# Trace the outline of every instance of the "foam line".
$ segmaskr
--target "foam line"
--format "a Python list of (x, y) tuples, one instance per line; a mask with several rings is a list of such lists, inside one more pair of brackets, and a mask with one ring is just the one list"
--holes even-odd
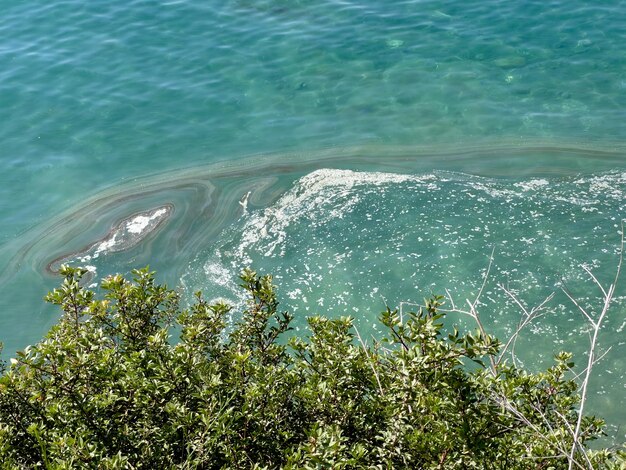
[[(0, 282), (16, 275), (19, 268), (45, 272), (52, 261), (79, 251), (89, 244), (106, 236), (112, 225), (130, 214), (169, 204), (177, 210), (171, 225), (175, 228), (174, 249), (179, 252), (193, 251), (211, 241), (227, 226), (242, 215), (243, 209), (268, 205), (285, 193), (296, 179), (321, 168), (328, 168), (418, 174), (430, 171), (434, 168), (472, 173), (478, 168), (490, 168), (488, 176), (516, 173), (510, 168), (517, 164), (522, 168), (533, 168), (519, 175), (550, 176), (575, 173), (577, 159), (597, 159), (597, 171), (624, 165), (626, 151), (622, 145), (614, 144), (600, 146), (571, 143), (539, 142), (521, 144), (513, 142), (484, 142), (465, 146), (411, 147), (371, 146), (324, 149), (310, 152), (254, 155), (206, 165), (165, 171), (114, 184), (77, 202), (47, 221), (32, 228), (0, 246)], [(168, 229), (163, 236), (173, 236)], [(239, 201), (247, 202), (244, 208)]]

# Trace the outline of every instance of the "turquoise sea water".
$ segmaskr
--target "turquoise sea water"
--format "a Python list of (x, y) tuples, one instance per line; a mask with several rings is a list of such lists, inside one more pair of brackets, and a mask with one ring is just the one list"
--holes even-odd
[[(82, 2), (71, 0), (0, 2), (0, 331), (5, 357), (39, 339), (58, 317), (40, 298), (59, 281), (46, 269), (58, 259), (90, 265), (96, 277), (150, 263), (168, 283), (186, 294), (200, 288), (210, 297), (240, 301), (232, 273), (248, 264), (276, 276), (283, 304), (294, 312), (301, 332), (308, 314), (354, 315), (362, 333), (376, 334), (372, 323), (383, 306), (418, 301), (426, 294), (449, 290), (458, 300), (476, 294), (493, 248), (494, 264), (484, 298), (483, 319), (501, 337), (516, 326), (520, 314), (497, 285), (507, 286), (532, 305), (565, 283), (592, 307), (599, 298), (580, 265), (587, 266), (608, 283), (616, 266), (626, 194), (626, 10), (625, 2), (541, 1), (304, 1), (290, 0)], [(623, 438), (626, 419), (626, 314), (622, 302), (624, 280), (601, 336), (602, 350), (611, 348), (594, 373), (592, 409), (610, 419), (613, 435)], [(562, 294), (555, 296), (549, 314), (524, 334), (516, 346), (518, 355), (528, 366), (546, 364), (558, 349), (573, 350), (582, 365), (587, 338), (585, 323)], [(144, 223), (162, 206), (172, 212), (151, 234), (141, 232)]]

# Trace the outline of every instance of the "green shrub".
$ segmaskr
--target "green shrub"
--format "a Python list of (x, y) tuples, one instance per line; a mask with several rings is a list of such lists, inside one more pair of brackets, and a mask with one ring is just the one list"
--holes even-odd
[[(388, 336), (370, 347), (356, 341), (351, 319), (309, 318), (309, 338), (284, 339), (292, 316), (280, 312), (272, 279), (247, 270), (240, 277), (250, 300), (238, 323), (229, 325), (229, 306), (207, 303), (199, 293), (191, 308), (181, 311), (177, 292), (155, 283), (154, 274), (146, 269), (134, 271), (131, 282), (118, 275), (102, 281), (103, 299), (80, 285), (83, 270), (63, 267), (64, 284), (47, 296), (48, 301), (60, 306), (64, 315), (41, 342), (18, 353), (0, 379), (0, 461), (3, 468), (292, 468), (493, 468), (512, 469), (567, 468), (579, 401), (576, 384), (566, 378), (570, 355), (559, 354), (553, 367), (536, 375), (503, 363), (494, 370), (482, 365), (497, 354), (500, 344), (495, 338), (478, 333), (443, 333), (441, 298), (435, 297), (415, 313), (400, 318), (397, 311), (387, 310), (380, 316)], [(607, 450), (589, 450), (588, 443), (602, 434), (603, 420), (585, 416), (572, 468), (620, 467), (624, 454)], [(180, 338), (173, 342), (170, 331), (180, 332)]]

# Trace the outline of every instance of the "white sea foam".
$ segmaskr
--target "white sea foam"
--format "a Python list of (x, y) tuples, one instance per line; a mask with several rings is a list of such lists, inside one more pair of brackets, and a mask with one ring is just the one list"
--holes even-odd
[(239, 203), (242, 208), (244, 216), (248, 214), (248, 200), (251, 193), (251, 191), (248, 191), (242, 198), (239, 202)]
[(297, 181), (293, 188), (286, 193), (272, 206), (249, 216), (243, 228), (243, 238), (236, 252), (244, 262), (251, 263), (250, 259), (245, 253), (251, 245), (258, 245), (261, 240), (265, 241), (265, 256), (273, 256), (277, 248), (283, 244), (287, 236), (286, 230), (293, 221), (303, 216), (311, 216), (313, 224), (322, 224), (331, 219), (341, 219), (359, 202), (363, 190), (407, 182), (431, 183), (438, 178), (432, 174), (417, 176), (402, 174), (375, 172), (358, 172), (349, 170), (329, 169), (320, 169), (309, 174)]
[(235, 288), (237, 286), (234, 286), (231, 279), (232, 275), (229, 270), (218, 261), (214, 259), (209, 259), (204, 265), (204, 271), (210, 278), (215, 284), (226, 287), (231, 287)]
[(102, 253), (105, 253), (114, 249), (119, 242), (118, 238), (119, 232), (112, 232), (112, 234), (97, 245), (95, 249), (93, 257), (96, 258)]
[(143, 215), (137, 216), (126, 223), (125, 230), (130, 233), (137, 234), (142, 232), (149, 226), (150, 222), (155, 220), (166, 214), (166, 208), (162, 208), (147, 216)]
[(161, 221), (168, 215), (168, 208), (162, 207), (152, 211), (148, 211), (137, 215), (123, 221), (104, 239), (96, 244), (93, 256), (95, 258), (104, 253), (119, 251), (134, 245), (144, 238), (145, 235), (156, 228)]
[(549, 185), (548, 180), (544, 179), (532, 179), (527, 181), (514, 184), (514, 186), (521, 188), (524, 191), (534, 191), (539, 189), (543, 189), (544, 187)]

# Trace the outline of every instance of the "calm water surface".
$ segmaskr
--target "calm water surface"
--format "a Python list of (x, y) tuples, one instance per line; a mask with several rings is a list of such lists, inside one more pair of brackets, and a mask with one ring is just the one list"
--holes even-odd
[[(40, 298), (59, 281), (45, 269), (56, 258), (90, 265), (96, 277), (150, 263), (170, 285), (179, 286), (185, 295), (196, 289), (238, 304), (235, 273), (247, 264), (276, 275), (283, 304), (296, 313), (296, 325), (302, 332), (307, 314), (353, 315), (362, 333), (376, 334), (374, 319), (385, 304), (395, 305), (448, 289), (459, 299), (472, 295), (480, 285), (490, 252), (494, 249), (494, 268), (484, 296), (484, 320), (503, 337), (517, 324), (519, 313), (497, 286), (507, 285), (532, 305), (565, 283), (587, 304), (598, 305), (598, 294), (585, 278), (582, 263), (608, 282), (616, 265), (626, 188), (626, 3), (619, 1), (328, 1), (281, 0), (81, 2), (70, 0), (0, 2), (0, 335), (5, 345), (5, 357), (39, 339), (58, 317)], [(626, 416), (626, 317), (623, 282), (601, 338), (603, 350), (611, 347), (594, 376), (592, 409), (610, 418), (613, 434), (623, 439)], [(587, 338), (585, 323), (561, 294), (556, 296), (547, 315), (521, 338), (516, 351), (529, 367), (546, 363), (561, 348), (574, 351), (582, 365)], [(141, 228), (141, 217), (166, 204), (174, 208), (169, 219), (126, 251), (110, 244), (112, 227), (135, 220), (117, 240)]]

